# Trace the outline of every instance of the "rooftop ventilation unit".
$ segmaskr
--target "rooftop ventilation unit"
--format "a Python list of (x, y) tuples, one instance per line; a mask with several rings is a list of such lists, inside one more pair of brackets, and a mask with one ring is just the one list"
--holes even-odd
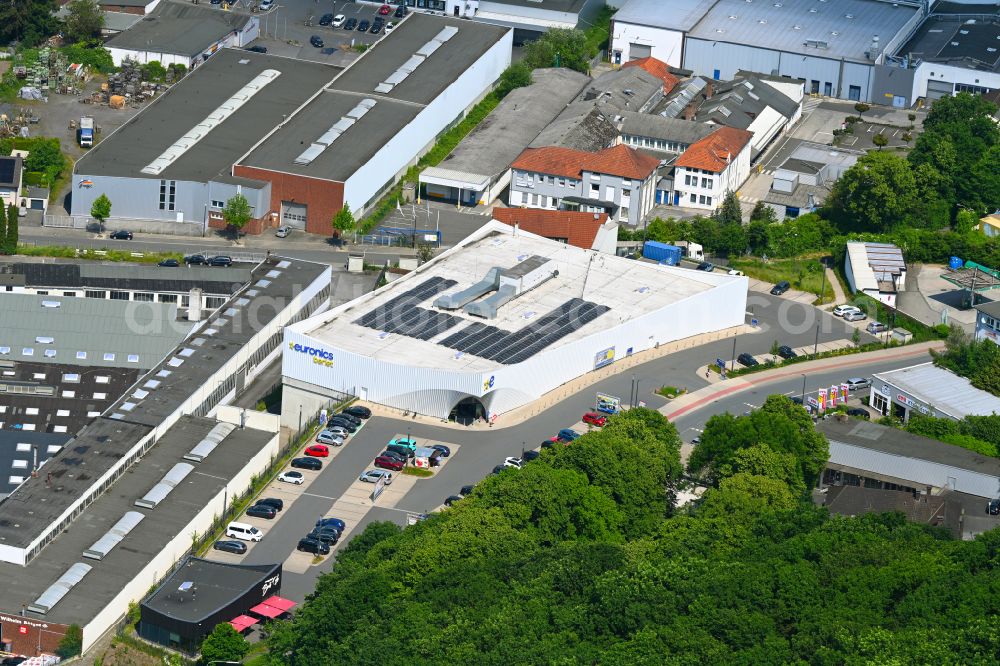
[(256, 94), (281, 74), (278, 70), (266, 69), (259, 74), (188, 132), (169, 147), (158, 157), (140, 171), (152, 175), (158, 175), (185, 153), (228, 117), (245, 104)]
[(217, 423), (211, 430), (189, 453), (183, 456), (186, 460), (200, 463), (235, 429), (235, 425), (227, 423)]
[(91, 571), (92, 566), (82, 563), (75, 563), (33, 603), (28, 605), (27, 611), (44, 615), (49, 611), (77, 584)]
[(308, 165), (320, 155), (338, 138), (373, 108), (377, 101), (366, 97), (342, 117), (294, 160), (294, 164)]
[(131, 511), (125, 514), (106, 534), (89, 548), (83, 552), (83, 557), (97, 560), (101, 560), (116, 546), (146, 517), (143, 513)]
[(496, 319), (498, 308), (531, 290), (548, 280), (558, 275), (554, 262), (550, 259), (536, 255), (532, 255), (511, 268), (500, 270), (496, 276), (495, 293), (481, 300), (469, 302), (462, 307), (466, 314), (491, 319)]
[(135, 501), (135, 505), (144, 508), (153, 509), (168, 496), (173, 489), (192, 471), (194, 467), (187, 463), (177, 463), (165, 476), (162, 481), (157, 484), (143, 497)]

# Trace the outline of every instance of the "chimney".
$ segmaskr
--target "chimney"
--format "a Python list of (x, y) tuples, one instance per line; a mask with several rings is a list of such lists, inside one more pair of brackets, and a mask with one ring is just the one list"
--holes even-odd
[(187, 314), (188, 321), (196, 322), (202, 320), (203, 300), (203, 291), (199, 288), (192, 288), (189, 295), (189, 302)]
[(33, 462), (32, 477), (37, 477), (38, 463), (38, 449), (36, 445), (33, 445), (32, 448), (33, 458)]

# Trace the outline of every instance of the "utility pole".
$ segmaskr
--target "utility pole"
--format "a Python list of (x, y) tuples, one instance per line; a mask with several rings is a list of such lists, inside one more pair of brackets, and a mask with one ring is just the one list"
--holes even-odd
[(804, 407), (805, 407), (805, 403), (804, 401), (805, 397), (806, 381), (806, 374), (802, 373), (803, 382), (802, 385), (801, 398), (803, 406)]
[(815, 340), (814, 345), (814, 352), (813, 356), (815, 357), (817, 355), (818, 351), (818, 339), (820, 331), (820, 325), (821, 324), (817, 323)]
[(737, 339), (734, 335), (733, 346), (732, 358), (731, 365), (731, 372), (735, 371), (736, 348), (737, 343)]

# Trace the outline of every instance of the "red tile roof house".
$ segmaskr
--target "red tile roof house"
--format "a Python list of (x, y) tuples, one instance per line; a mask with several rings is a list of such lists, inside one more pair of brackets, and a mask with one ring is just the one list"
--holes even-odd
[(660, 159), (620, 144), (597, 152), (589, 152), (559, 147), (527, 148), (512, 164), (509, 200), (510, 207), (520, 207), (607, 213), (612, 220), (637, 226), (654, 206), (656, 174)]
[(753, 134), (749, 131), (728, 127), (721, 127), (709, 135), (691, 145), (674, 163), (674, 188), (676, 204), (682, 207), (713, 211), (719, 207), (727, 192), (737, 192), (750, 174), (751, 141)]
[(533, 234), (572, 245), (584, 249), (590, 249), (610, 254), (616, 254), (618, 224), (610, 220), (606, 213), (599, 213), (521, 208), (498, 208), (493, 208), (493, 219)]

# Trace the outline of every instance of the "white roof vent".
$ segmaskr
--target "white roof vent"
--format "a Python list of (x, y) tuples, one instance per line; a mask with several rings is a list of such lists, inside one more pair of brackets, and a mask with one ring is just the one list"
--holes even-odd
[(97, 560), (101, 560), (116, 546), (145, 518), (144, 514), (134, 511), (129, 511), (100, 539), (82, 553), (83, 557)]
[(49, 611), (76, 585), (91, 571), (92, 566), (82, 563), (75, 563), (35, 601), (27, 607), (28, 611), (44, 615)]
[(163, 479), (141, 498), (135, 501), (135, 505), (142, 508), (153, 509), (168, 496), (173, 489), (183, 481), (190, 472), (194, 469), (193, 465), (186, 463), (177, 463), (165, 476)]

